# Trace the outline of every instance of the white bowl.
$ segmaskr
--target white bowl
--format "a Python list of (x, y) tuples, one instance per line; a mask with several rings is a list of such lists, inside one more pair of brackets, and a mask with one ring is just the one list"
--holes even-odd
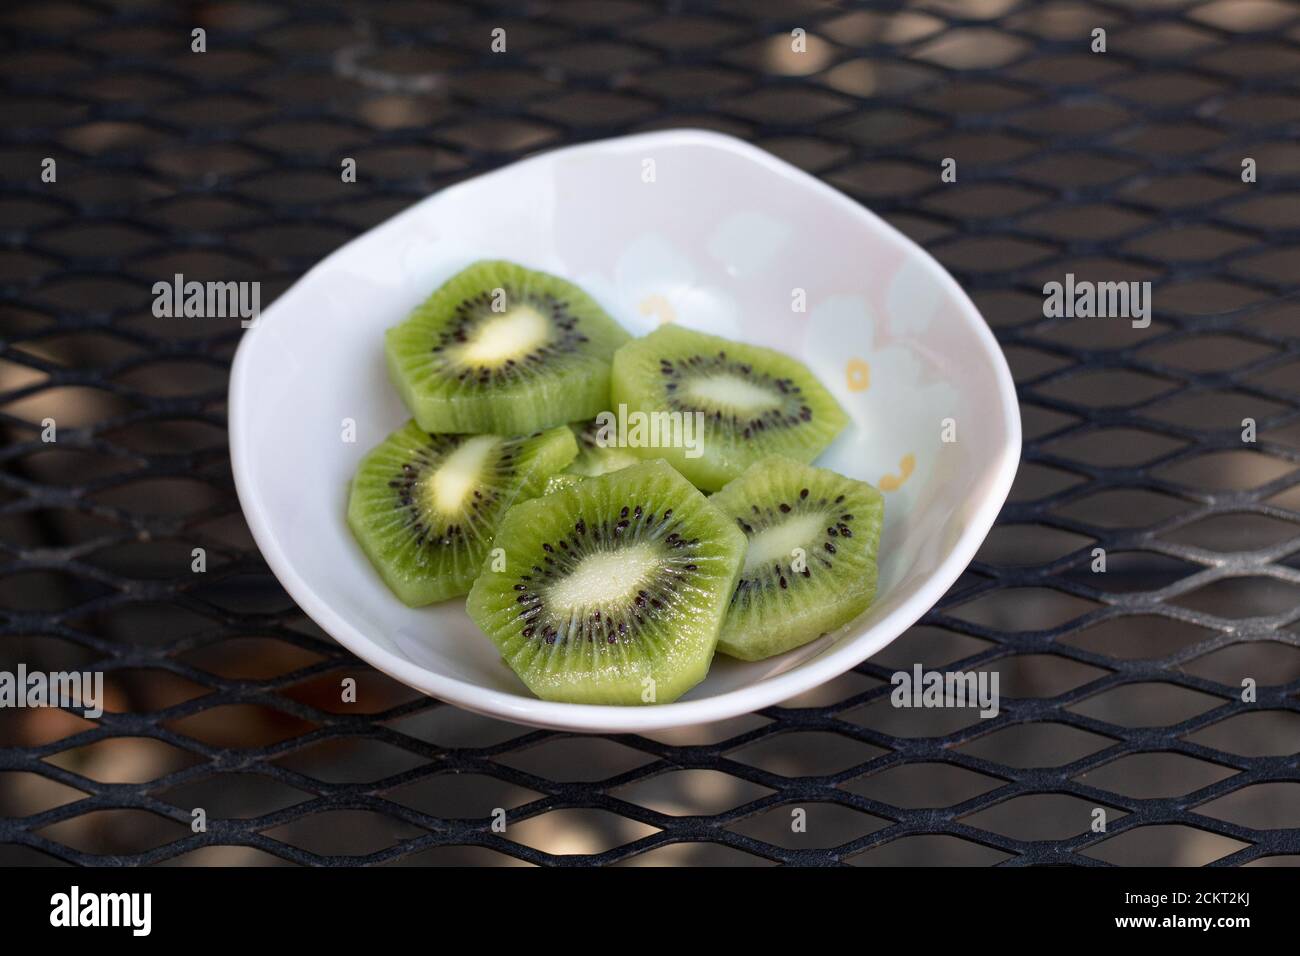
[[(780, 702), (835, 677), (880, 650), (924, 614), (958, 578), (987, 534), (1011, 486), (1020, 454), (1020, 425), (1013, 381), (994, 336), (959, 285), (923, 250), (873, 214), (802, 171), (737, 139), (704, 131), (680, 130), (630, 136), (548, 152), (465, 182), (431, 196), (334, 252), (280, 297), (242, 337), (230, 383), (230, 446), (238, 493), (254, 538), (279, 581), (312, 619), (357, 656), (414, 689), (474, 711), (534, 726), (589, 732), (638, 732), (720, 720)], [(534, 699), (469, 619), (461, 599), (422, 609), (408, 609), (388, 591), (350, 534), (345, 521), (346, 488), (360, 457), (409, 417), (386, 375), (382, 335), (445, 279), (477, 258), (506, 258), (577, 281), (635, 334), (666, 320), (782, 350), (810, 364), (854, 419), (818, 463), (882, 487), (886, 502), (877, 602), (851, 625), (777, 658), (746, 664), (718, 655), (706, 680), (675, 703), (637, 707), (568, 704)], [(348, 420), (355, 423), (355, 441), (345, 441)]]

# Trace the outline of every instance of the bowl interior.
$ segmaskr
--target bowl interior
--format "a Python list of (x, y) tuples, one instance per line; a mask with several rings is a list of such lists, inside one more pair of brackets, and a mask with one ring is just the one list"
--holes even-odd
[[(819, 374), (852, 417), (852, 423), (818, 463), (882, 487), (886, 501), (878, 600), (857, 622), (786, 655), (754, 664), (717, 657), (708, 677), (683, 699), (701, 701), (778, 682), (780, 694), (812, 686), (879, 649), (919, 616), (961, 572), (1006, 495), (1019, 451), (1018, 422), (1007, 367), (982, 320), (955, 282), (920, 249), (856, 204), (775, 158), (725, 136), (683, 131), (623, 138), (542, 155), (438, 193), (335, 252), (280, 298), (242, 342), (232, 383), (231, 435), (240, 495), (259, 544), (290, 593), (324, 628), (364, 658), (418, 688), (472, 708), (554, 725), (557, 705), (540, 706), (468, 618), (460, 600), (409, 610), (388, 592), (350, 535), (344, 519), (347, 484), (362, 455), (408, 417), (385, 372), (381, 336), (444, 279), (478, 258), (506, 258), (576, 280), (636, 335), (669, 321), (789, 352)], [(736, 700), (736, 713), (779, 700), (767, 694)]]

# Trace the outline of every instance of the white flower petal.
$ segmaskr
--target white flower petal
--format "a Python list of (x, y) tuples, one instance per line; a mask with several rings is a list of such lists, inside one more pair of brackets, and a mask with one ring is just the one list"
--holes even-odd
[(907, 259), (895, 273), (890, 283), (886, 303), (890, 331), (897, 336), (922, 333), (930, 326), (944, 299), (944, 294), (937, 277), (914, 259)]
[(788, 225), (773, 217), (754, 211), (747, 211), (730, 215), (714, 229), (708, 241), (707, 247), (710, 255), (721, 263), (729, 275), (736, 277), (752, 276), (765, 269), (788, 240), (790, 230)]
[(666, 285), (691, 285), (695, 280), (695, 271), (689, 258), (664, 237), (657, 234), (644, 234), (631, 242), (622, 252), (615, 267), (615, 281), (623, 294), (633, 298), (641, 298)]
[(702, 286), (674, 290), (667, 296), (675, 312), (674, 321), (686, 327), (699, 331), (734, 339), (744, 338), (740, 323), (740, 309), (734, 299), (716, 287)]
[(949, 384), (941, 382), (919, 388), (911, 387), (905, 396), (871, 403), (863, 410), (862, 416), (841, 440), (836, 442), (819, 463), (870, 482), (885, 493), (886, 510), (909, 507), (923, 492), (925, 485), (934, 479), (933, 471), (941, 451), (943, 418), (956, 416), (957, 393)]
[(634, 323), (635, 307), (630, 308), (629, 303), (620, 293), (616, 285), (602, 274), (592, 272), (578, 275), (574, 280), (577, 285), (591, 296), (618, 322), (626, 329), (631, 331)]
[(871, 351), (874, 339), (874, 324), (865, 297), (856, 295), (836, 295), (819, 301), (808, 314), (810, 344), (822, 346), (833, 345), (841, 350), (848, 344), (858, 351)]

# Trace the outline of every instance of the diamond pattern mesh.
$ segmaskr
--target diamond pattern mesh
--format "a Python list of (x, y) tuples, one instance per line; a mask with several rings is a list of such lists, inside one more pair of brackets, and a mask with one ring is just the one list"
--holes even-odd
[[(6, 667), (104, 669), (109, 710), (96, 722), (57, 709), (0, 712), (0, 862), (143, 863), (1096, 863), (1267, 864), (1300, 861), (1300, 311), (1295, 296), (1300, 237), (1300, 6), (1279, 0), (1056, 2), (922, 0), (855, 7), (794, 1), (534, 3), (53, 2), (4, 8), (0, 388), (0, 658)], [(154, 318), (151, 283), (168, 278), (262, 280), (264, 304), (327, 252), (431, 191), (546, 146), (680, 124), (722, 129), (779, 154), (875, 209), (934, 253), (972, 293), (1006, 349), (1019, 387), (1027, 435), (1023, 467), (1011, 500), (974, 564), (934, 611), (878, 657), (801, 699), (723, 724), (647, 737), (596, 738), (527, 730), (426, 700), (349, 658), (291, 604), (252, 547), (233, 492), (223, 428), (227, 366), (240, 331), (233, 321)], [(999, 672), (1001, 714), (891, 708), (889, 675), (915, 665)], [(1042, 318), (1041, 286), (1071, 271), (1080, 279), (1152, 281), (1154, 323)], [(358, 704), (338, 702), (343, 678), (358, 680)], [(939, 181), (945, 157), (958, 160), (958, 183)], [(358, 182), (340, 182), (342, 158), (357, 160)], [(207, 30), (207, 53), (190, 52), (192, 28)], [(192, 548), (207, 550), (207, 572), (191, 572)], [(1107, 550), (1107, 573), (1092, 573), (1093, 548)], [(506, 29), (507, 53), (490, 52), (495, 27)], [(1107, 30), (1107, 53), (1089, 50), (1096, 27)], [(41, 441), (43, 419), (57, 421), (57, 443)], [(793, 28), (807, 30), (806, 52), (790, 49)], [(1258, 181), (1242, 182), (1244, 158), (1256, 161)], [(1256, 421), (1257, 441), (1242, 442), (1243, 418)], [(192, 808), (205, 809), (207, 830), (192, 831)], [(56, 160), (57, 182), (40, 179), (45, 158)]]

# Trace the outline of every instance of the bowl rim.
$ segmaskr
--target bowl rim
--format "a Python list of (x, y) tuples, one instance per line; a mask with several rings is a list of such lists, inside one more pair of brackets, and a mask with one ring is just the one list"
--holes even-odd
[[(1016, 389), (1006, 359), (990, 327), (959, 283), (920, 245), (859, 203), (801, 169), (736, 137), (702, 129), (681, 128), (620, 136), (547, 150), (441, 189), (348, 241), (316, 264), (289, 287), (242, 336), (233, 359), (228, 394), (228, 432), (231, 463), (238, 499), (254, 540), (275, 577), (304, 613), (342, 646), (392, 678), (427, 695), (476, 713), (537, 727), (577, 732), (606, 733), (655, 731), (725, 720), (771, 706), (836, 678), (890, 643), (922, 617), (963, 573), (987, 535), (1008, 496), (1019, 465), (1022, 437)], [(296, 571), (271, 529), (268, 513), (257, 491), (257, 483), (244, 438), (245, 401), (256, 332), (291, 300), (295, 290), (337, 257), (381, 227), (394, 225), (453, 192), (568, 153), (641, 145), (648, 148), (695, 143), (735, 153), (840, 204), (902, 244), (964, 312), (993, 367), (1005, 441), (998, 451), (992, 483), (952, 548), (917, 591), (853, 639), (790, 670), (746, 686), (707, 697), (649, 706), (594, 705), (548, 701), (486, 687), (430, 670), (381, 647), (347, 621)]]

